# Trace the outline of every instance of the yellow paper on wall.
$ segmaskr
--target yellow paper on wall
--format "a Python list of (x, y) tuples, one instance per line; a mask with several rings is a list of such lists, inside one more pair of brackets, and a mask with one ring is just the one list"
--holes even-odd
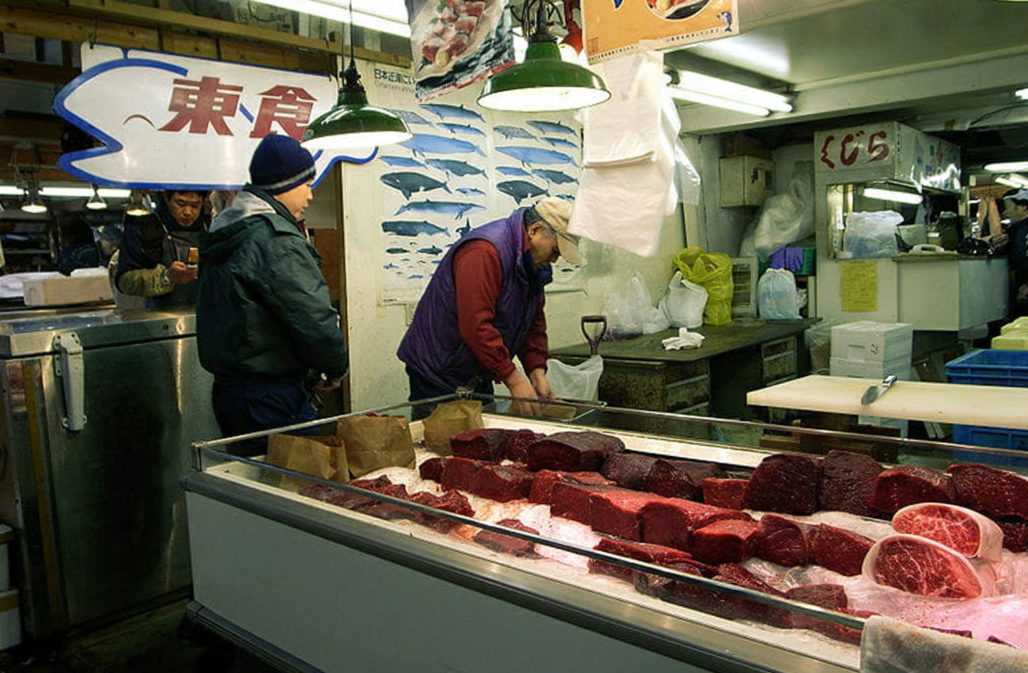
[(878, 311), (878, 270), (877, 261), (853, 261), (841, 262), (841, 284), (840, 289), (842, 309), (844, 312), (859, 313), (869, 313)]

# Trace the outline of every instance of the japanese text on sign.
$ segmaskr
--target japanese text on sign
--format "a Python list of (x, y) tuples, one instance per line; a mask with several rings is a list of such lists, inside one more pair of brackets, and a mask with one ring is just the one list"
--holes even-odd
[(893, 140), (886, 129), (870, 129), (857, 129), (826, 134), (818, 147), (818, 159), (821, 170), (835, 170), (870, 165), (887, 160), (893, 153)]

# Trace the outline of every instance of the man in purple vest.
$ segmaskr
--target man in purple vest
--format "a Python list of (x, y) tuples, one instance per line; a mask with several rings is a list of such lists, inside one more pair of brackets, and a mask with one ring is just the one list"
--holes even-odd
[[(566, 201), (546, 197), (530, 208), (516, 210), (512, 215), (472, 230), (451, 248), (440, 264), (419, 303), (412, 322), (398, 350), (398, 357), (405, 363), (413, 401), (451, 394), (458, 388), (467, 387), (481, 394), (491, 394), (493, 381), (505, 383), (512, 397), (527, 400), (514, 405), (516, 413), (537, 414), (539, 410), (533, 400), (553, 398), (546, 375), (548, 352), (544, 306), (544, 288), (552, 279), (552, 264), (561, 256), (574, 265), (582, 263), (574, 239), (567, 232), (572, 207)], [(432, 410), (421, 404), (412, 411), (415, 418), (424, 418)], [(528, 375), (517, 370), (512, 359), (517, 356)]]

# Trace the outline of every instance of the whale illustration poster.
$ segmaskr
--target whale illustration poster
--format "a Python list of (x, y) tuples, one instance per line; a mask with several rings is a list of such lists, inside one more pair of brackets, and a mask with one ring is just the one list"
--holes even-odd
[[(247, 183), (249, 158), (262, 138), (272, 132), (300, 138), (309, 123), (337, 102), (338, 80), (324, 76), (148, 51), (82, 44), (82, 72), (54, 98), (54, 112), (94, 137), (103, 146), (65, 154), (58, 160), (62, 169), (87, 183), (145, 189), (191, 188), (235, 190)], [(316, 156), (318, 182), (337, 161), (366, 162), (375, 156), (373, 147), (350, 156), (320, 152)]]
[[(402, 144), (379, 148), (379, 154), (365, 166), (345, 171), (344, 198), (348, 227), (375, 227), (375, 257), (366, 256), (382, 276), (382, 303), (414, 303), (418, 299), (447, 252), (469, 230), (511, 214), (516, 208), (529, 206), (545, 195), (573, 200), (577, 190), (581, 155), (581, 128), (572, 115), (495, 113), (475, 105), (479, 87), (470, 87), (426, 103), (417, 101), (414, 78), (406, 71), (378, 64), (358, 62), (370, 99), (375, 105), (391, 109), (403, 117), (414, 135)], [(580, 270), (558, 261), (554, 271), (553, 289), (566, 290), (581, 288)]]
[(585, 47), (589, 62), (594, 63), (640, 50), (667, 49), (740, 34), (738, 0), (582, 0)]

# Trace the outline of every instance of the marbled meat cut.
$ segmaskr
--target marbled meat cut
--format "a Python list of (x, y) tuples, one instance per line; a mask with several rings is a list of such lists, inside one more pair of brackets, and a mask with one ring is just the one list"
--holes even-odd
[[(469, 517), (473, 517), (475, 513), (468, 500), (465, 496), (456, 491), (448, 491), (441, 495), (437, 495), (426, 491), (417, 493), (410, 497), (411, 501), (437, 509)], [(417, 521), (440, 532), (448, 533), (462, 523), (440, 516), (420, 512)]]
[(1028, 520), (1028, 480), (1014, 473), (982, 465), (972, 464), (954, 464), (947, 471), (952, 477), (954, 490), (956, 495), (956, 503), (985, 514), (995, 517), (1016, 517)]
[(754, 555), (764, 560), (788, 567), (808, 565), (814, 561), (810, 538), (811, 526), (794, 521), (778, 515), (769, 513), (761, 516), (758, 533), (754, 540)]
[(546, 436), (529, 430), (518, 430), (511, 436), (507, 446), (505, 457), (506, 459), (514, 462), (523, 463), (527, 462), (528, 451), (528, 447), (532, 444), (544, 438)]
[[(835, 584), (817, 584), (800, 586), (790, 589), (784, 594), (787, 599), (816, 606), (829, 610), (839, 611), (848, 607), (848, 598), (843, 586)], [(846, 628), (814, 617), (792, 612), (790, 619), (792, 628), (809, 629), (824, 633), (825, 627)]]
[(821, 510), (840, 511), (863, 516), (871, 516), (872, 512), (868, 503), (873, 491), (875, 478), (884, 470), (883, 466), (869, 456), (845, 451), (830, 451), (822, 463), (822, 475), (819, 493)]
[(643, 491), (646, 477), (657, 460), (656, 456), (628, 452), (623, 453), (615, 453), (607, 458), (603, 466), (602, 475), (624, 488)]
[[(695, 563), (689, 554), (683, 551), (662, 546), (616, 539), (603, 536), (594, 549), (656, 565), (665, 566), (676, 563)], [(605, 574), (631, 581), (632, 570), (623, 566), (591, 558), (589, 562), (589, 572), (597, 574)]]
[(917, 535), (931, 539), (959, 552), (970, 559), (976, 557), (995, 562), (1001, 561), (1004, 533), (998, 525), (983, 515), (968, 509), (954, 505), (935, 503), (922, 503), (901, 509), (892, 519), (892, 527), (899, 533)]
[(739, 563), (746, 561), (752, 556), (753, 544), (760, 525), (752, 521), (727, 519), (714, 522), (692, 532), (690, 552), (699, 560), (710, 564)]
[(645, 506), (640, 513), (643, 537), (645, 542), (689, 550), (691, 532), (719, 520), (730, 519), (751, 520), (750, 516), (743, 512), (680, 499), (661, 499)]
[(473, 480), (469, 491), (478, 496), (502, 502), (528, 498), (534, 477), (532, 473), (524, 469), (511, 465), (486, 464), (479, 469)]
[(430, 480), (439, 482), (441, 480), (445, 463), (443, 458), (430, 458), (422, 462), (419, 467), (419, 474), (422, 479)]
[(1014, 552), (1024, 552), (1028, 551), (1028, 521), (1016, 519), (1003, 519), (995, 521), (1003, 532), (1004, 536), (1003, 543), (1005, 549)]
[(820, 479), (820, 466), (818, 460), (809, 456), (793, 454), (777, 454), (765, 458), (755, 470), (749, 481), (744, 501), (746, 508), (761, 511), (801, 515), (813, 514), (818, 509), (818, 491)]
[(609, 455), (624, 451), (624, 443), (616, 437), (595, 432), (563, 432), (548, 436), (528, 446), (527, 466), (533, 471), (544, 469), (568, 471), (599, 471)]
[(506, 456), (508, 446), (514, 434), (511, 430), (491, 428), (485, 429), (472, 429), (458, 434), (450, 438), (450, 446), (454, 456), (493, 462), (501, 462)]
[(702, 499), (702, 483), (704, 479), (718, 476), (723, 473), (718, 466), (712, 463), (670, 459), (659, 459), (653, 465), (644, 479), (643, 490), (667, 497), (677, 497), (697, 501)]
[(471, 491), (473, 483), (479, 470), (489, 463), (460, 457), (450, 457), (445, 459), (440, 482), (445, 490), (458, 490)]
[(551, 503), (553, 489), (556, 484), (562, 482), (575, 484), (596, 485), (614, 485), (614, 483), (596, 472), (565, 472), (546, 470), (542, 470), (535, 473), (529, 497), (530, 502), (545, 504)]
[[(494, 551), (524, 558), (538, 558), (534, 542), (489, 530), (481, 529), (473, 538), (475, 542)], [(539, 530), (526, 526), (516, 519), (505, 519), (498, 522), (497, 525), (536, 535), (539, 535)]]
[(563, 517), (587, 525), (591, 525), (591, 513), (590, 496), (595, 492), (613, 488), (608, 486), (589, 485), (567, 482), (557, 482), (552, 489), (549, 503), (552, 516)]
[(664, 499), (651, 494), (623, 489), (609, 489), (590, 493), (590, 526), (596, 531), (635, 541), (642, 541), (640, 511), (647, 505)]
[(743, 508), (746, 491), (749, 479), (731, 478), (707, 478), (702, 481), (703, 502), (710, 505), (738, 510)]
[(845, 576), (855, 576), (861, 574), (864, 560), (874, 543), (872, 540), (856, 533), (825, 524), (820, 524), (812, 528), (810, 536), (812, 554), (814, 563), (827, 569)]
[(905, 465), (883, 471), (875, 479), (869, 504), (872, 509), (890, 515), (907, 506), (924, 502), (950, 503), (954, 501), (953, 487), (949, 476), (936, 470), (920, 466)]
[(880, 585), (892, 587), (911, 594), (942, 598), (969, 599), (991, 594), (991, 587), (986, 584), (967, 559), (956, 552), (934, 541), (911, 535), (892, 535), (878, 541), (865, 558), (863, 570), (864, 577)]

